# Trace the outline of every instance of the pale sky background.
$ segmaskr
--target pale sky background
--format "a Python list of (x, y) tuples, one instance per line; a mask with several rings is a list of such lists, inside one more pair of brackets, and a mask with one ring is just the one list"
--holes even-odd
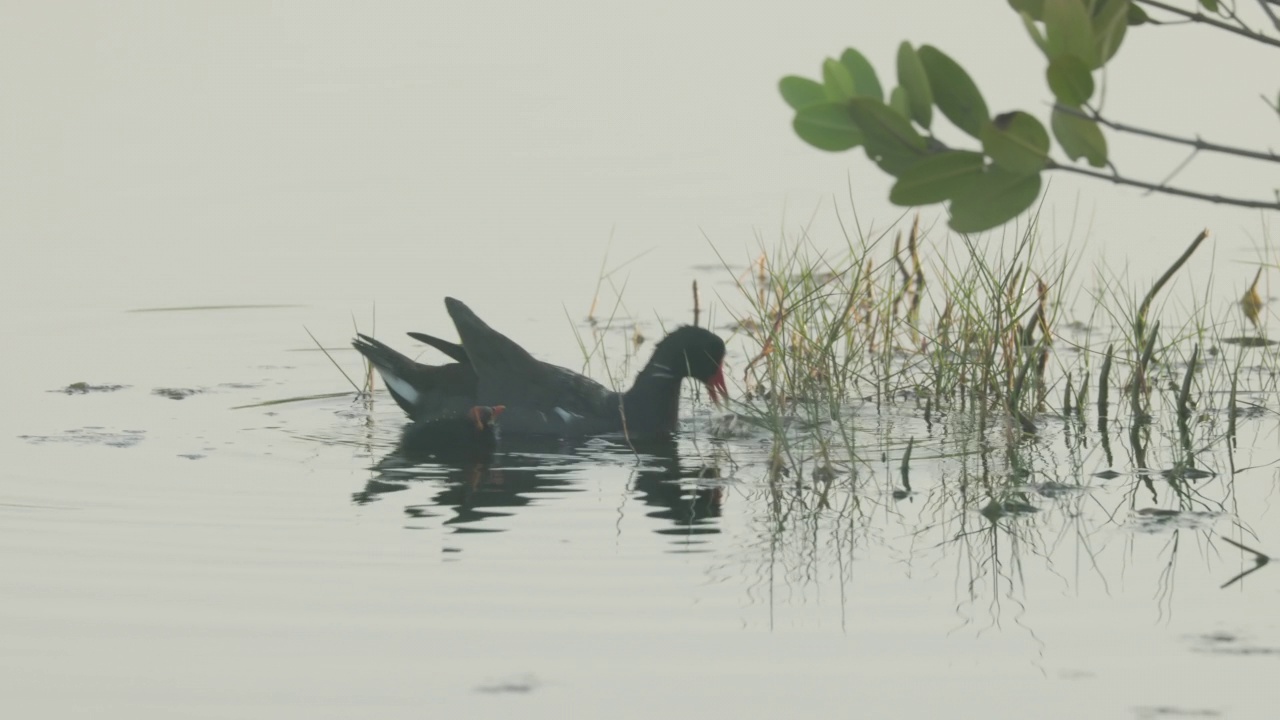
[[(718, 262), (703, 233), (732, 260), (744, 259), (757, 241), (795, 233), (817, 206), (816, 242), (841, 244), (829, 204), (852, 193), (863, 221), (885, 225), (902, 211), (887, 204), (888, 179), (859, 151), (827, 155), (796, 138), (775, 84), (786, 73), (818, 77), (821, 60), (854, 45), (875, 64), (886, 87), (894, 85), (894, 50), (901, 40), (938, 45), (972, 72), (994, 113), (1021, 107), (1047, 118), (1044, 60), (1005, 3), (853, 3), (813, 1), (792, 3), (228, 2), (0, 3), (0, 81), (7, 109), (0, 116), (4, 304), (9, 310), (296, 302), (317, 306), (316, 322), (349, 327), (349, 313), (375, 303), (391, 324), (444, 317), (438, 298), (453, 293), (514, 321), (585, 313), (611, 236), (610, 265), (647, 251), (628, 268), (627, 300), (635, 313), (683, 311), (693, 268)], [(1132, 31), (1106, 76), (1107, 113), (1125, 122), (1252, 147), (1274, 147), (1280, 122), (1259, 97), (1277, 92), (1277, 51), (1201, 27), (1185, 26)], [(1275, 215), (1161, 197), (1055, 174), (1045, 232), (1056, 243), (1073, 236), (1087, 269), (1102, 261), (1146, 285), (1203, 226), (1214, 232), (1215, 281), (1232, 297), (1247, 283)], [(1201, 157), (1177, 179), (1180, 184), (1226, 194), (1269, 197), (1280, 182), (1276, 165)], [(1125, 173), (1156, 180), (1184, 159), (1183, 150), (1111, 135), (1113, 158)], [(924, 212), (942, 226), (940, 205)]]
[[(901, 436), (920, 429), (913, 412), (867, 415), (868, 473), (829, 507), (796, 494), (780, 520), (764, 480), (770, 447), (755, 435), (735, 441), (725, 459), (694, 432), (681, 450), (687, 475), (645, 490), (631, 455), (516, 456), (481, 476), (472, 468), (426, 480), (374, 468), (405, 419), (381, 394), (373, 416), (344, 397), (235, 410), (239, 405), (348, 390), (302, 329), (338, 348), (377, 303), (377, 334), (408, 351), (407, 329), (451, 335), (440, 297), (454, 294), (541, 358), (568, 365), (583, 360), (572, 334), (590, 304), (600, 266), (644, 254), (621, 273), (629, 310), (648, 322), (687, 320), (689, 281), (729, 290), (712, 245), (737, 262), (814, 219), (814, 244), (841, 248), (831, 199), (853, 197), (864, 223), (883, 226), (904, 212), (886, 203), (890, 180), (858, 152), (827, 155), (800, 142), (775, 87), (784, 74), (817, 75), (823, 58), (857, 46), (890, 86), (899, 41), (936, 44), (971, 71), (994, 113), (1019, 108), (1047, 115), (1044, 61), (1005, 2), (630, 2), (0, 1), (0, 336), (4, 337), (0, 551), (0, 694), (11, 716), (151, 717), (564, 717), (653, 717), (655, 707), (747, 719), (855, 707), (869, 717), (998, 717), (1127, 717), (1163, 713), (1271, 717), (1275, 651), (1274, 578), (1265, 571), (1227, 592), (1218, 589), (1248, 558), (1211, 538), (1214, 530), (1274, 549), (1274, 437), (1269, 416), (1244, 418), (1228, 476), (1153, 499), (1133, 475), (1110, 482), (1084, 476), (1112, 463), (1094, 443), (1044, 439), (973, 455), (949, 428), (942, 453), (917, 452), (913, 495), (888, 501)], [(1276, 216), (1161, 197), (1055, 176), (1044, 227), (1049, 246), (1081, 259), (1084, 285), (1098, 265), (1144, 289), (1204, 226), (1215, 236), (1187, 273), (1214, 277), (1225, 312), (1252, 277), (1266, 231), (1278, 240)], [(1258, 98), (1280, 90), (1279, 53), (1198, 26), (1134, 31), (1109, 72), (1107, 109), (1116, 119), (1248, 146), (1275, 146), (1280, 121)], [(950, 497), (971, 469), (996, 478), (1016, 461), (1019, 482), (1057, 498), (1040, 513), (990, 524), (969, 495)], [(1280, 180), (1275, 164), (1198, 160), (1179, 181), (1212, 191), (1269, 197)], [(1139, 141), (1114, 145), (1124, 172), (1159, 179), (1185, 154)], [(301, 306), (247, 311), (127, 313), (137, 308), (277, 303)], [(682, 520), (704, 490), (725, 514), (690, 528)], [(1183, 451), (1153, 436), (1152, 468), (1184, 463)], [(51, 391), (81, 381), (132, 387), (76, 397)], [(525, 693), (476, 692), (531, 673), (539, 684)], [(1146, 505), (1196, 510), (1137, 523)], [(164, 387), (204, 390), (179, 403), (153, 393)], [(453, 516), (485, 516), (474, 528), (518, 533), (462, 532)], [(926, 262), (949, 241), (940, 230), (924, 247)], [(487, 506), (499, 485), (520, 507)], [(1091, 529), (1074, 504), (1109, 516)], [(1133, 460), (1117, 441), (1116, 468), (1129, 473)], [(1087, 494), (1048, 492), (1078, 479)], [(692, 479), (710, 465), (724, 480)], [(1209, 447), (1203, 467), (1226, 465)]]

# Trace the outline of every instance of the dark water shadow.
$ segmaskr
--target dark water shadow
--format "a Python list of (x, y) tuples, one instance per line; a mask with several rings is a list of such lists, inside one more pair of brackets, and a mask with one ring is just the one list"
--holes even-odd
[(290, 304), (227, 304), (225, 305), (190, 306), (160, 307), (136, 308), (125, 311), (131, 313), (181, 312), (201, 312), (214, 311), (284, 309), (305, 307), (304, 305)]
[[(364, 488), (352, 495), (353, 502), (362, 506), (427, 481), (444, 487), (433, 495), (430, 502), (406, 505), (405, 513), (412, 517), (438, 517), (451, 510), (452, 516), (442, 522), (456, 532), (502, 532), (504, 528), (483, 525), (490, 518), (511, 516), (523, 509), (532, 511), (557, 493), (582, 492), (582, 476), (597, 467), (631, 466), (630, 493), (647, 507), (646, 517), (668, 521), (654, 532), (679, 536), (716, 534), (724, 496), (718, 468), (698, 457), (682, 458), (676, 440), (654, 441), (633, 447), (602, 438), (573, 442), (550, 439), (503, 439), (493, 448), (461, 448), (443, 451), (436, 443), (423, 443), (411, 424), (402, 433), (398, 445), (376, 464)], [(620, 495), (628, 488), (619, 486)]]

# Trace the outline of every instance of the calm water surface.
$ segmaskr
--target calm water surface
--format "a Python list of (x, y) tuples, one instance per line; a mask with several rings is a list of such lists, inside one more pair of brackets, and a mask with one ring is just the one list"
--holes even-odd
[[(986, 452), (964, 427), (926, 426), (917, 413), (878, 416), (871, 405), (853, 410), (869, 460), (856, 481), (840, 478), (823, 508), (812, 480), (768, 482), (768, 442), (748, 432), (720, 441), (707, 436), (720, 413), (698, 402), (687, 407), (688, 431), (673, 446), (644, 448), (640, 457), (606, 439), (559, 447), (509, 445), (487, 466), (440, 466), (396, 451), (402, 414), (382, 392), (366, 404), (347, 397), (236, 409), (240, 405), (341, 388), (343, 381), (324, 356), (277, 332), (298, 325), (309, 309), (281, 308), (150, 313), (100, 313), (74, 338), (50, 339), (51, 358), (16, 397), (2, 440), (10, 468), (1, 493), (6, 695), (26, 715), (345, 716), (375, 710), (399, 717), (434, 711), (552, 716), (569, 706), (594, 715), (649, 717), (676, 705), (755, 717), (852, 706), (879, 716), (982, 716), (1129, 717), (1165, 708), (1263, 718), (1271, 697), (1267, 684), (1280, 643), (1273, 612), (1277, 581), (1268, 568), (1225, 590), (1218, 587), (1254, 562), (1218, 534), (1268, 549), (1275, 533), (1275, 423), (1248, 422), (1234, 477), (1212, 452), (1203, 465), (1221, 475), (1194, 484), (1195, 501), (1182, 512), (1163, 481), (1144, 486), (1121, 449), (1115, 479), (1093, 476), (1108, 466), (1100, 449), (1072, 444), (1059, 427), (1018, 446), (1035, 512), (988, 521), (962, 489), (1014, 472), (997, 432)], [(918, 449), (908, 495), (896, 467), (907, 435), (930, 440), (934, 458)], [(78, 379), (127, 387), (85, 394), (50, 392)], [(554, 320), (521, 331), (571, 340), (571, 327)], [(161, 348), (175, 346), (146, 362), (114, 348)], [(1153, 467), (1172, 465), (1173, 454), (1153, 451)], [(353, 352), (337, 357), (354, 372)]]
[[(474, 10), (328, 4), (99, 5), (29, 4), (0, 6), (0, 78), (16, 111), (0, 115), (0, 184), (9, 202), (0, 217), (0, 331), (8, 340), (0, 421), (0, 705), (13, 717), (564, 717), (650, 717), (670, 713), (748, 717), (1273, 717), (1280, 575), (1269, 567), (1221, 590), (1254, 559), (1220, 538), (1280, 553), (1276, 500), (1277, 424), (1270, 414), (1244, 421), (1235, 457), (1208, 450), (1191, 501), (1138, 476), (1119, 436), (1113, 460), (1050, 423), (1040, 438), (1019, 443), (867, 407), (850, 408), (865, 441), (864, 466), (820, 500), (808, 471), (771, 483), (768, 440), (748, 431), (712, 439), (722, 414), (691, 398), (680, 440), (638, 456), (606, 439), (561, 447), (507, 447), (486, 467), (447, 467), (398, 454), (402, 415), (384, 393), (260, 406), (260, 402), (344, 391), (346, 383), (302, 329), (309, 328), (353, 374), (352, 322), (407, 350), (406, 329), (449, 334), (440, 297), (455, 294), (543, 359), (580, 368), (577, 334), (599, 286), (601, 314), (636, 323), (651, 342), (688, 317), (690, 281), (699, 279), (716, 328), (728, 325), (737, 292), (716, 251), (736, 267), (808, 222), (817, 245), (843, 248), (831, 198), (853, 196), (864, 225), (888, 225), (887, 184), (859, 155), (822, 155), (796, 141), (772, 86), (783, 73), (815, 74), (821, 58), (853, 43), (886, 68), (899, 38), (940, 44), (993, 83), (992, 107), (1026, 106), (1044, 93), (1038, 56), (1002, 2), (983, 12), (915, 2), (875, 9), (817, 2), (791, 6), (476, 5)], [(1062, 181), (1055, 181), (1045, 235), (1084, 258), (1082, 287), (1097, 262), (1144, 288), (1203, 226), (1216, 235), (1174, 307), (1208, 295), (1230, 307), (1266, 253), (1270, 219)], [(1128, 120), (1162, 119), (1184, 133), (1226, 116), (1233, 139), (1266, 145), (1275, 128), (1221, 108), (1228, 99), (1253, 109), (1261, 89), (1213, 78), (1178, 30), (1140, 42), (1210, 98), (1165, 97), (1140, 59), (1113, 69), (1110, 99)], [(1029, 470), (1026, 511), (989, 522), (961, 488)], [(1188, 173), (1222, 192), (1257, 189), (1258, 177), (1197, 163)], [(1266, 67), (1254, 57), (1195, 41), (1223, 67)], [(897, 469), (906, 437), (920, 440), (907, 493)], [(735, 337), (730, 362), (737, 377), (754, 349)], [(622, 375), (622, 337), (610, 335), (608, 368)], [(1151, 465), (1170, 468), (1177, 454), (1161, 445)], [(990, 27), (1009, 30), (1009, 47), (993, 47)], [(60, 393), (74, 382), (121, 388)]]

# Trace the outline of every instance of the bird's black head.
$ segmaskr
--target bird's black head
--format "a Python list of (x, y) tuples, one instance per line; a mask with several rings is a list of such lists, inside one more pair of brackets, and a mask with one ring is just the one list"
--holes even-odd
[(724, 341), (712, 332), (696, 326), (682, 326), (667, 335), (656, 347), (648, 368), (656, 372), (668, 372), (677, 378), (690, 377), (705, 383), (714, 402), (728, 397), (723, 371), (723, 362), (726, 352)]

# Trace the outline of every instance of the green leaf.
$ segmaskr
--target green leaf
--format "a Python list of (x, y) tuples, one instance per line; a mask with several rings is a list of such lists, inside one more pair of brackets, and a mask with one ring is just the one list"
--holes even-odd
[(823, 64), (823, 83), (828, 101), (838, 101), (850, 99), (855, 96), (852, 74), (839, 62), (828, 57)]
[(960, 65), (936, 48), (926, 45), (919, 49), (918, 56), (927, 74), (929, 83), (934, 92), (934, 100), (941, 111), (953, 124), (973, 137), (979, 139), (983, 125), (989, 118), (988, 110), (980, 92), (967, 73)]
[(1040, 174), (1024, 175), (1011, 174), (998, 167), (989, 167), (986, 172), (970, 181), (967, 188), (953, 198), (949, 206), (951, 217), (949, 225), (955, 231), (965, 233), (978, 232), (996, 227), (1012, 219), (1032, 205), (1038, 196), (1041, 184)]
[(847, 104), (842, 102), (827, 102), (804, 107), (797, 112), (793, 122), (794, 130), (802, 140), (820, 149), (830, 151), (844, 151), (863, 143), (863, 134), (851, 116)]
[(1202, 6), (1207, 10), (1214, 13), (1218, 12), (1218, 4), (1217, 0), (1199, 0), (1201, 6)]
[(948, 200), (962, 191), (976, 178), (983, 174), (984, 158), (981, 153), (962, 151), (947, 151), (920, 159), (903, 172), (891, 190), (890, 201), (900, 206), (914, 206), (931, 204)]
[(785, 102), (796, 111), (811, 105), (827, 102), (826, 93), (823, 85), (812, 80), (797, 76), (786, 76), (779, 83), (779, 90)]
[(900, 44), (897, 56), (897, 70), (900, 86), (905, 88), (911, 111), (911, 117), (922, 127), (929, 128), (932, 117), (933, 96), (928, 77), (918, 55), (908, 42), (904, 42)]
[(905, 118), (910, 119), (910, 101), (906, 90), (900, 86), (896, 86), (890, 94), (889, 106)]
[(857, 96), (866, 97), (872, 97), (878, 100), (883, 100), (883, 91), (874, 69), (864, 56), (853, 48), (847, 48), (841, 56), (840, 61), (850, 74), (853, 80), (854, 91)]
[(1094, 92), (1094, 82), (1090, 71), (1083, 61), (1072, 54), (1056, 56), (1050, 61), (1046, 72), (1048, 84), (1059, 102), (1069, 106), (1079, 106), (1087, 102)]
[(1041, 32), (1033, 16), (1026, 12), (1022, 12), (1020, 15), (1026, 30), (1041, 51), (1048, 56), (1049, 50), (1047, 41)]
[(862, 133), (867, 155), (888, 173), (898, 176), (920, 158), (927, 154), (925, 139), (914, 130), (909, 121), (881, 101), (870, 98), (858, 98), (848, 103), (848, 112)]
[(1095, 45), (1099, 66), (1103, 65), (1113, 57), (1118, 50), (1124, 38), (1128, 25), (1129, 8), (1132, 6), (1129, 0), (1103, 0), (1093, 17), (1092, 22)]
[(982, 137), (984, 151), (998, 167), (1015, 175), (1037, 174), (1043, 169), (1047, 161), (1050, 142), (1048, 132), (1036, 118), (1024, 112), (1016, 111), (1000, 115), (984, 125)]
[(1056, 106), (1051, 117), (1051, 128), (1059, 144), (1071, 160), (1077, 160), (1084, 156), (1093, 167), (1105, 167), (1107, 158), (1107, 146), (1105, 138), (1096, 122), (1086, 117), (1076, 114), (1081, 108), (1071, 108), (1072, 112)]
[(1127, 13), (1127, 25), (1134, 26), (1144, 24), (1150, 22), (1150, 18), (1143, 8), (1134, 3), (1130, 2)]
[(1015, 12), (1027, 14), (1036, 20), (1042, 19), (1043, 15), (1044, 0), (1008, 0), (1008, 4), (1012, 7)]
[(1085, 5), (1081, 0), (1045, 0), (1044, 15), (1048, 48), (1048, 57), (1052, 59), (1065, 54), (1072, 54), (1083, 60), (1090, 69), (1099, 67), (1089, 15)]

